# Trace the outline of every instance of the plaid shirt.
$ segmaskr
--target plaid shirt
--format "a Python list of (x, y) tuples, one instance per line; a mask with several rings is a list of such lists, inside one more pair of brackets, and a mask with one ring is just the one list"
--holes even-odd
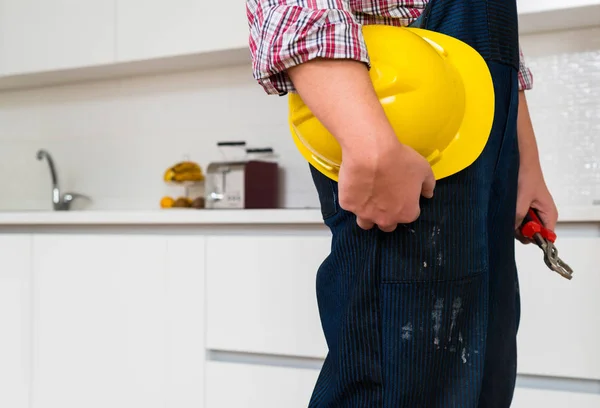
[[(371, 65), (362, 34), (361, 25), (368, 24), (384, 24), (398, 26), (406, 26), (419, 17), (429, 0), (246, 0), (247, 17), (250, 30), (249, 43), (253, 61), (253, 76), (268, 94), (283, 94), (296, 91), (286, 73), (286, 69), (315, 58), (340, 58), (357, 60)], [(531, 72), (524, 63), (523, 55), (520, 49), (519, 90), (531, 89), (533, 80)]]

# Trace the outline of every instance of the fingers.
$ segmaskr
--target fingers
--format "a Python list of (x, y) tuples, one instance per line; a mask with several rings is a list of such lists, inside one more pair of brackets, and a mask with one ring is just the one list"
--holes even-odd
[[(346, 210), (352, 212), (356, 215), (356, 222), (359, 227), (364, 230), (369, 230), (376, 226), (383, 232), (394, 232), (399, 224), (409, 224), (414, 222), (421, 216), (421, 207), (417, 198), (413, 204), (399, 210), (393, 211), (371, 208), (370, 210), (359, 213), (360, 212), (354, 212), (352, 208)], [(414, 193), (418, 197), (417, 192)]]
[(422, 187), (421, 195), (429, 199), (433, 197), (436, 181), (433, 173), (429, 167), (429, 173), (427, 177), (424, 181)]
[(361, 228), (365, 230), (369, 230), (373, 228), (375, 224), (372, 222), (362, 218), (358, 217), (357, 218), (357, 225)]
[(521, 243), (526, 245), (531, 243), (532, 241), (526, 238), (522, 235), (520, 231), (521, 225), (527, 213), (529, 208), (529, 204), (517, 203), (517, 207), (515, 221), (515, 238)]
[(524, 237), (520, 232), (519, 229), (516, 229), (515, 232), (515, 238), (520, 242), (525, 245), (531, 244), (533, 241)]
[(540, 208), (535, 204), (526, 204), (518, 203), (517, 208), (515, 220), (515, 230), (519, 230), (524, 219), (528, 212), (530, 207), (536, 210), (544, 227), (550, 230), (554, 231), (557, 223), (558, 215), (556, 208), (552, 208), (548, 210)]
[(542, 222), (546, 228), (551, 230), (554, 231), (556, 226), (558, 216), (558, 212), (554, 207), (553, 209), (547, 210), (541, 209), (537, 209), (540, 218)]
[(381, 231), (386, 232), (392, 232), (396, 229), (398, 224), (391, 224), (387, 225), (378, 225), (378, 227)]
[(409, 213), (405, 213), (402, 217), (393, 218), (389, 217), (383, 217), (380, 219), (374, 219), (373, 221), (369, 219), (357, 216), (356, 221), (359, 227), (365, 230), (369, 230), (376, 226), (383, 232), (394, 232), (399, 224), (407, 224), (411, 223), (415, 221), (419, 218), (420, 214), (420, 207), (417, 205), (415, 209)]
[[(376, 224), (363, 218), (357, 217), (357, 224), (361, 229), (365, 230), (369, 230), (373, 228)], [(378, 227), (381, 231), (386, 232), (392, 232), (396, 229), (398, 224), (396, 223), (383, 223), (381, 224), (377, 224)]]
[(406, 222), (402, 222), (394, 221), (389, 218), (385, 220), (372, 221), (368, 219), (359, 217), (357, 216), (356, 220), (357, 224), (360, 228), (365, 230), (369, 230), (376, 226), (378, 227), (378, 229), (384, 232), (392, 232), (396, 230), (399, 224), (406, 224), (412, 222), (418, 218), (418, 213), (413, 220)]
[(376, 224), (367, 220), (360, 218), (357, 217), (357, 224), (361, 229), (368, 230), (372, 229), (375, 225), (377, 225), (378, 229), (384, 232), (392, 232), (396, 230), (398, 224), (396, 223)]

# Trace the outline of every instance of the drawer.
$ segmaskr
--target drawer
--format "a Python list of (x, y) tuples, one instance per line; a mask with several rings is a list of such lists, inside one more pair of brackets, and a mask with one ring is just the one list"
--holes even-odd
[(206, 408), (307, 408), (315, 384), (319, 374), (318, 370), (305, 368), (301, 369), (232, 363), (212, 362), (207, 364), (206, 399)]
[(558, 240), (559, 255), (574, 269), (574, 278), (568, 281), (546, 267), (541, 257), (541, 250), (535, 245), (517, 245), (517, 259), (519, 268), (522, 303), (522, 318), (519, 333), (519, 373), (548, 376), (600, 379), (600, 319), (598, 315), (600, 304), (598, 297), (600, 290), (600, 238), (596, 237), (583, 238), (565, 237)]
[[(206, 376), (206, 408), (213, 408), (303, 408), (307, 406), (319, 373), (317, 369), (278, 367), (263, 365), (221, 362), (208, 362)], [(516, 387), (511, 408), (531, 408), (535, 407), (552, 408), (574, 407), (579, 408), (600, 408), (600, 394)]]
[(600, 407), (600, 394), (595, 394), (561, 391), (557, 391), (542, 389), (518, 388), (516, 390), (511, 408), (563, 408), (567, 407), (580, 408), (596, 408)]
[(326, 235), (311, 234), (298, 236), (287, 235), (215, 236), (207, 238), (207, 345), (208, 349), (267, 354), (323, 358), (326, 353), (326, 346), (320, 323), (315, 290), (316, 273), (320, 265), (330, 252), (330, 237)]

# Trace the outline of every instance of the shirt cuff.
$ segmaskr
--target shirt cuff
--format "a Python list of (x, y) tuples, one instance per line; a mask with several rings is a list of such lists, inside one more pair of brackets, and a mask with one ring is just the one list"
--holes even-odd
[(317, 58), (336, 59), (350, 59), (363, 62), (370, 68), (370, 63), (362, 32), (362, 27), (350, 12), (342, 9), (313, 9), (296, 6), (277, 6), (265, 10), (254, 16), (251, 28), (250, 47), (253, 59), (253, 76), (268, 94), (284, 95), (296, 91), (286, 72), (289, 68)]
[(520, 57), (519, 66), (518, 76), (519, 90), (521, 91), (528, 90), (532, 89), (533, 85), (533, 76), (531, 71), (528, 67), (525, 62), (524, 55), (521, 49), (519, 49), (519, 53)]

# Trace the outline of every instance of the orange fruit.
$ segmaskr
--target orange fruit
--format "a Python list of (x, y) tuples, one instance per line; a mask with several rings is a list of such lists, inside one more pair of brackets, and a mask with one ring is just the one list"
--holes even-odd
[(174, 201), (173, 207), (182, 208), (188, 208), (191, 206), (192, 200), (187, 197), (181, 197)]
[(173, 198), (166, 196), (161, 199), (160, 204), (161, 208), (170, 208), (174, 205), (175, 201)]

